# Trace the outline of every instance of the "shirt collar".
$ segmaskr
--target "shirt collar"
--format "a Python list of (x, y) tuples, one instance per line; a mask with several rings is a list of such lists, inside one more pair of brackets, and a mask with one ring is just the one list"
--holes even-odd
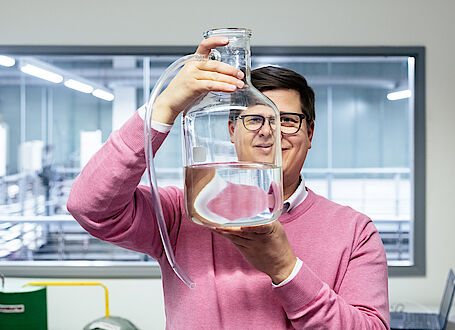
[(303, 174), (301, 174), (300, 177), (299, 181), (300, 181), (298, 186), (294, 193), (285, 201), (285, 203), (289, 203), (289, 207), (288, 207), (286, 212), (290, 212), (292, 209), (296, 207), (304, 201), (308, 194), (308, 192), (305, 187), (305, 182)]

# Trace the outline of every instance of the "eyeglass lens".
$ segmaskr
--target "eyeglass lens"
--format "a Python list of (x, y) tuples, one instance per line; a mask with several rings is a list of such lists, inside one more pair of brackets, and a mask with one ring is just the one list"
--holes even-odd
[[(296, 114), (280, 114), (281, 126), (281, 132), (288, 134), (294, 134), (299, 130), (301, 125), (302, 117)], [(246, 129), (253, 131), (259, 130), (263, 126), (265, 122), (265, 117), (261, 115), (246, 115), (241, 117), (243, 122)], [(267, 117), (268, 120), (272, 129), (275, 129), (275, 117)]]

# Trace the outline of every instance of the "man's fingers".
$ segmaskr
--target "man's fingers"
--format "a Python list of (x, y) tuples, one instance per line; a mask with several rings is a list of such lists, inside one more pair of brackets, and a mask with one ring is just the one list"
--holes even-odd
[(275, 229), (275, 221), (273, 222), (268, 224), (256, 226), (244, 227), (241, 228), (242, 232), (247, 233), (265, 234), (272, 233)]
[(199, 80), (201, 81), (195, 80), (197, 81), (197, 85), (201, 93), (202, 92), (211, 92), (209, 91), (218, 92), (233, 92), (239, 87), (232, 84), (221, 82), (209, 80)]
[[(244, 73), (239, 69), (225, 63), (219, 61), (213, 60), (207, 60), (205, 61), (200, 61), (195, 64), (198, 69), (202, 71), (209, 72), (215, 72), (234, 77), (236, 79), (244, 79)], [(196, 52), (198, 54), (204, 55), (208, 55), (213, 48), (219, 47), (226, 46), (229, 42), (228, 38), (224, 37), (211, 37), (213, 38), (206, 39), (201, 42)]]
[(244, 77), (244, 73), (240, 70), (228, 64), (219, 61), (213, 60), (206, 60), (208, 61), (197, 62), (196, 64), (199, 70), (207, 72), (216, 72), (220, 73), (234, 77), (238, 79), (243, 79)]
[(262, 235), (264, 234), (268, 234), (274, 232), (276, 228), (275, 229), (276, 224), (274, 220), (273, 222), (268, 224), (256, 226), (240, 227), (225, 227), (215, 228), (214, 230), (218, 232), (235, 235), (247, 238), (249, 236), (256, 234)]
[(217, 47), (221, 47), (226, 45), (230, 42), (229, 41), (227, 37), (210, 37), (212, 38), (205, 39), (200, 43), (196, 51), (197, 54), (206, 55), (210, 53), (211, 49), (213, 49)]
[(244, 85), (243, 81), (239, 80), (234, 77), (216, 72), (199, 71), (195, 78), (200, 81), (206, 80), (207, 81), (211, 81), (225, 83), (233, 85), (237, 87), (238, 88), (242, 88)]

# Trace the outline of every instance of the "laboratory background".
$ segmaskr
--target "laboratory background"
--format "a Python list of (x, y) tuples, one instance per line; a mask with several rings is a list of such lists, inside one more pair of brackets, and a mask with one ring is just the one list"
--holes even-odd
[[(116, 247), (91, 236), (83, 230), (65, 208), (72, 182), (90, 158), (107, 139), (112, 131), (117, 129), (147, 101), (151, 90), (161, 74), (175, 59), (195, 51), (204, 31), (214, 28), (239, 27), (251, 29), (252, 68), (268, 65), (278, 65), (292, 69), (306, 77), (316, 94), (315, 136), (303, 172), (307, 186), (317, 193), (367, 214), (378, 228), (386, 250), (389, 269), (389, 297), (391, 310), (437, 313), (449, 270), (455, 268), (455, 220), (452, 208), (455, 203), (455, 148), (454, 67), (451, 63), (455, 48), (453, 40), (455, 3), (451, 0), (429, 1), (363, 1), (359, 0), (243, 1), (208, 2), (204, 1), (52, 1), (1, 0), (0, 5), (0, 162), (0, 273), (4, 275), (4, 285), (19, 288), (30, 282), (101, 283), (109, 292), (109, 313), (129, 320), (141, 329), (165, 329), (164, 303), (159, 269), (152, 257)], [(81, 329), (90, 322), (106, 314), (105, 291), (101, 285), (47, 286), (47, 321), (49, 329)], [(155, 164), (159, 185), (183, 185), (180, 124), (177, 120), (163, 146), (170, 152), (157, 153)], [(452, 306), (447, 329), (455, 329), (455, 310)]]

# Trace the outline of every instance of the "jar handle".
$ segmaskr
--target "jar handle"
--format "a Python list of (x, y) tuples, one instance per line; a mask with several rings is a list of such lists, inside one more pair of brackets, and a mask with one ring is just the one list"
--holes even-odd
[(189, 288), (194, 288), (195, 284), (179, 266), (176, 261), (170, 242), (169, 236), (166, 227), (159, 195), (154, 164), (153, 157), (153, 152), (151, 142), (151, 121), (154, 103), (162, 88), (174, 72), (189, 61), (200, 60), (204, 60), (208, 57), (198, 54), (193, 54), (182, 57), (171, 64), (162, 74), (155, 85), (152, 91), (148, 102), (146, 105), (146, 111), (144, 123), (145, 153), (146, 162), (151, 194), (152, 204), (155, 211), (155, 214), (161, 238), (168, 262), (175, 273)]

